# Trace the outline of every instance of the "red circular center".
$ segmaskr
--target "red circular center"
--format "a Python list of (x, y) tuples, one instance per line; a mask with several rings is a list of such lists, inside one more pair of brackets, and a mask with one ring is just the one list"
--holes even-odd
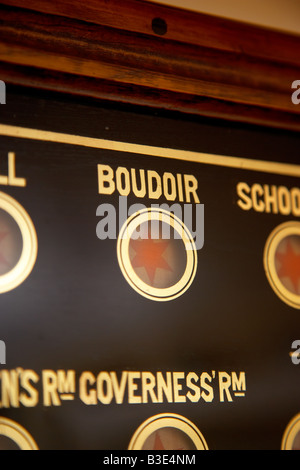
[(187, 258), (184, 244), (179, 234), (168, 224), (154, 220), (150, 222), (144, 222), (137, 227), (135, 234), (131, 239), (129, 245), (129, 256), (132, 267), (141, 280), (152, 287), (157, 288), (167, 288), (176, 284), (182, 277), (186, 268)]
[(196, 448), (191, 439), (182, 431), (175, 428), (169, 427), (164, 427), (152, 433), (146, 440), (143, 446), (142, 450), (195, 450)]
[(300, 295), (300, 235), (292, 235), (286, 237), (281, 240), (276, 249), (275, 256), (275, 267), (277, 275), (284, 287), (289, 290), (292, 294)]

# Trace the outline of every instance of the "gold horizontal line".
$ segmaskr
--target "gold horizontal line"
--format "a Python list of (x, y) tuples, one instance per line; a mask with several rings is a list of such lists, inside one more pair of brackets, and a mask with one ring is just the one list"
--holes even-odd
[(245, 393), (240, 393), (236, 392), (233, 394), (237, 397), (240, 397), (245, 396)]
[(74, 399), (74, 395), (72, 394), (61, 394), (60, 397), (62, 400), (72, 400)]
[(300, 177), (300, 165), (267, 161), (203, 153), (191, 151), (151, 146), (89, 137), (35, 129), (0, 124), (0, 135), (28, 139), (67, 144), (99, 149), (112, 150), (112, 151), (125, 152), (149, 156), (168, 158), (211, 165), (247, 170), (291, 176)]

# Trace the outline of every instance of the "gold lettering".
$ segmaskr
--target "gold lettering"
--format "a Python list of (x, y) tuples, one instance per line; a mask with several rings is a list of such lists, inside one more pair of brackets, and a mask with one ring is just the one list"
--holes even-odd
[(206, 402), (212, 402), (213, 398), (214, 398), (213, 387), (207, 383), (207, 381), (211, 382), (212, 381), (212, 377), (207, 373), (205, 372), (201, 374), (200, 382), (201, 388), (201, 389), (205, 390), (205, 392), (203, 391), (201, 392), (201, 396), (204, 400)]
[(184, 175), (184, 180), (186, 196), (186, 202), (190, 203), (191, 199), (190, 195), (192, 194), (194, 198), (194, 202), (196, 203), (200, 203), (200, 201), (196, 192), (198, 187), (198, 182), (196, 178), (192, 175)]
[(43, 398), (43, 402), (44, 406), (49, 406), (53, 405), (56, 406), (60, 406), (61, 402), (59, 396), (57, 392), (58, 388), (57, 374), (52, 370), (43, 370), (42, 377), (43, 387), (43, 391), (44, 395)]
[[(98, 190), (99, 194), (103, 194), (112, 195), (116, 189), (121, 196), (127, 197), (132, 191), (135, 196), (141, 198), (147, 197), (150, 199), (158, 199), (163, 195), (168, 201), (174, 201), (177, 197), (180, 202), (184, 202), (184, 190), (187, 203), (193, 202), (200, 203), (197, 193), (198, 186), (198, 182), (195, 176), (189, 175), (174, 174), (170, 172), (164, 172), (162, 178), (157, 171), (131, 168), (130, 170), (124, 167), (118, 167), (115, 172), (109, 165), (97, 164), (98, 180)], [(137, 183), (137, 174), (138, 170), (140, 183)], [(146, 178), (147, 180), (147, 189), (146, 186)]]
[(12, 371), (5, 370), (1, 370), (1, 385), (2, 407), (7, 408), (13, 407), (18, 409), (19, 405), (19, 375), (17, 370), (10, 370)]
[(136, 197), (142, 198), (145, 197), (146, 193), (146, 185), (145, 174), (145, 170), (141, 169), (139, 170), (140, 176), (141, 186), (139, 190), (137, 187), (136, 175), (136, 171), (135, 169), (131, 169), (132, 189)]
[(280, 186), (277, 191), (278, 203), (279, 212), (284, 215), (289, 215), (291, 212), (291, 202), (290, 193), (286, 187), (282, 186)]
[(241, 182), (237, 184), (237, 193), (240, 199), (239, 199), (237, 203), (241, 209), (246, 210), (250, 210), (252, 207), (252, 203), (251, 199), (245, 192), (249, 194), (250, 192), (250, 188), (247, 183)]
[[(264, 185), (265, 199), (265, 209), (267, 213), (273, 213), (277, 214), (278, 212), (277, 198), (276, 189), (278, 189), (274, 185), (270, 188), (268, 185)], [(270, 190), (271, 188), (271, 192), (270, 194)]]
[(58, 385), (58, 389), (59, 393), (67, 393), (65, 394), (71, 393), (75, 393), (75, 371), (73, 370), (63, 371), (65, 370), (58, 370), (57, 373)]
[(21, 373), (20, 382), (21, 386), (27, 393), (22, 392), (20, 395), (20, 402), (23, 406), (28, 407), (33, 407), (37, 405), (39, 397), (38, 391), (34, 387), (31, 382), (36, 383), (39, 381), (39, 377), (37, 373), (32, 370), (25, 370)]
[[(159, 199), (162, 194), (161, 178), (160, 177), (157, 172), (152, 170), (148, 170), (147, 174), (148, 180), (148, 188), (149, 198), (154, 199)], [(156, 187), (154, 190), (153, 180), (154, 182), (155, 180)]]
[(262, 185), (255, 183), (250, 187), (247, 183), (239, 182), (236, 188), (238, 197), (237, 204), (242, 210), (249, 210), (253, 208), (254, 211), (262, 213), (263, 212), (277, 214), (279, 213), (286, 216), (292, 214), (297, 217), (300, 217), (300, 189), (296, 187), (289, 189), (284, 186), (278, 186), (272, 185), (270, 186), (266, 184)]
[(100, 372), (97, 378), (97, 396), (99, 401), (104, 404), (108, 404), (112, 401), (113, 395), (113, 390), (110, 376), (108, 372)]
[(300, 215), (300, 189), (298, 188), (292, 188), (291, 191), (291, 198), (292, 208), (292, 212), (294, 216), (299, 217)]
[(222, 402), (226, 401), (224, 399), (224, 392), (226, 393), (227, 399), (230, 403), (231, 402), (233, 401), (229, 391), (229, 389), (231, 385), (231, 377), (228, 373), (224, 372), (219, 372), (219, 383), (220, 397), (220, 401)]
[[(168, 201), (169, 200), (174, 201), (176, 198), (177, 193), (176, 192), (176, 182), (175, 178), (172, 173), (165, 172), (163, 175), (163, 187), (164, 195)], [(169, 181), (170, 183), (170, 193), (169, 190)]]
[(89, 389), (88, 391), (88, 385), (91, 386), (95, 384), (96, 380), (94, 375), (90, 372), (83, 372), (80, 377), (79, 382), (79, 394), (80, 398), (85, 404), (90, 405), (96, 405), (97, 403), (97, 394), (95, 389)]
[(246, 381), (245, 372), (240, 372), (239, 377), (239, 379), (235, 372), (232, 372), (232, 388), (235, 392), (236, 390), (240, 391), (242, 390), (245, 391), (246, 389)]
[(251, 189), (251, 193), (253, 205), (254, 210), (258, 212), (263, 212), (265, 208), (263, 201), (258, 201), (258, 196), (262, 196), (264, 192), (262, 187), (258, 184), (254, 184)]
[(106, 194), (111, 195), (115, 190), (115, 184), (113, 179), (114, 175), (114, 173), (111, 167), (107, 165), (98, 164), (97, 166), (98, 170), (98, 190), (99, 194)]
[(8, 155), (8, 176), (6, 176), (0, 175), (0, 184), (13, 186), (24, 187), (26, 186), (26, 179), (24, 178), (16, 177), (15, 152), (9, 152)]
[(171, 403), (173, 402), (173, 397), (172, 380), (172, 376), (171, 372), (167, 372), (166, 375), (166, 382), (161, 372), (157, 372), (157, 392), (158, 402), (161, 403), (163, 402), (163, 392), (168, 402)]
[(186, 396), (191, 402), (195, 403), (199, 401), (201, 397), (200, 391), (200, 387), (195, 384), (194, 382), (198, 382), (199, 380), (199, 378), (197, 374), (192, 372), (187, 375), (187, 387), (192, 390), (193, 390), (194, 393), (193, 394), (189, 391)]
[(112, 372), (110, 373), (112, 385), (114, 392), (116, 403), (120, 404), (123, 403), (125, 390), (127, 381), (128, 374), (127, 370), (122, 373), (120, 384), (119, 384), (116, 373)]
[(177, 178), (178, 192), (179, 202), (183, 202), (184, 201), (183, 196), (183, 190), (182, 175), (180, 174), (176, 174)]
[(138, 389), (138, 385), (134, 382), (136, 379), (140, 379), (142, 373), (138, 372), (128, 372), (128, 402), (132, 404), (137, 404), (142, 402), (142, 400), (141, 396), (136, 396), (134, 392)]
[(142, 399), (143, 403), (148, 403), (148, 394), (150, 395), (152, 403), (156, 403), (159, 401), (158, 400), (154, 392), (154, 390), (156, 383), (155, 377), (152, 373), (148, 372), (142, 372)]
[[(123, 196), (128, 196), (130, 192), (130, 178), (129, 171), (124, 167), (118, 167), (116, 171), (116, 181), (117, 189), (120, 195)], [(122, 178), (124, 181), (124, 186), (123, 183)]]
[(173, 374), (173, 378), (174, 398), (174, 402), (177, 403), (182, 403), (186, 402), (186, 398), (184, 395), (180, 395), (180, 393), (182, 389), (182, 384), (179, 383), (179, 379), (180, 380), (184, 379), (185, 375), (183, 372), (174, 372)]

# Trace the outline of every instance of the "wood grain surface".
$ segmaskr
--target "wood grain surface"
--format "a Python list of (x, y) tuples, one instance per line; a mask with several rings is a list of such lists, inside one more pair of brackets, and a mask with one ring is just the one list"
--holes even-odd
[[(20, 8), (25, 4), (17, 0), (4, 0), (0, 6), (0, 78), (11, 83), (59, 91), (97, 98), (179, 111), (193, 114), (294, 130), (300, 130), (300, 107), (291, 102), (292, 82), (300, 78), (300, 37), (285, 34), (236, 22), (184, 11), (136, 0), (88, 1), (83, 4), (76, 0), (72, 2), (61, 0), (57, 2), (30, 0), (26, 3), (26, 9)], [(153, 26), (155, 18), (160, 18), (163, 29), (159, 30)]]

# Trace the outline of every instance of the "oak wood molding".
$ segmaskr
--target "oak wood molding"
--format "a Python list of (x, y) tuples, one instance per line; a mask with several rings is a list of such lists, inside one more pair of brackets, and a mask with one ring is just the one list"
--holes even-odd
[[(89, 0), (85, 2), (60, 0), (56, 2), (40, 0), (28, 0), (24, 10), (19, 0), (0, 1), (0, 78), (12, 83), (60, 91), (107, 100), (119, 101), (231, 120), (294, 130), (300, 130), (300, 107), (291, 102), (291, 83), (300, 78), (300, 37), (289, 35), (230, 21), (135, 0)], [(152, 30), (152, 18), (160, 18), (166, 22), (166, 33), (161, 35)]]
[(77, 0), (59, 0), (54, 2), (47, 0), (27, 0), (25, 5), (23, 0), (1, 0), (2, 4), (20, 7), (49, 14), (62, 16), (118, 29), (140, 33), (151, 36), (156, 36), (152, 28), (152, 20), (157, 17), (164, 19), (167, 25), (167, 33), (163, 36), (167, 39), (195, 45), (251, 55), (269, 60), (288, 62), (300, 64), (299, 50), (295, 41), (300, 40), (296, 35), (290, 35), (236, 21), (220, 18), (210, 15), (187, 11), (141, 0), (88, 0), (84, 2)]

